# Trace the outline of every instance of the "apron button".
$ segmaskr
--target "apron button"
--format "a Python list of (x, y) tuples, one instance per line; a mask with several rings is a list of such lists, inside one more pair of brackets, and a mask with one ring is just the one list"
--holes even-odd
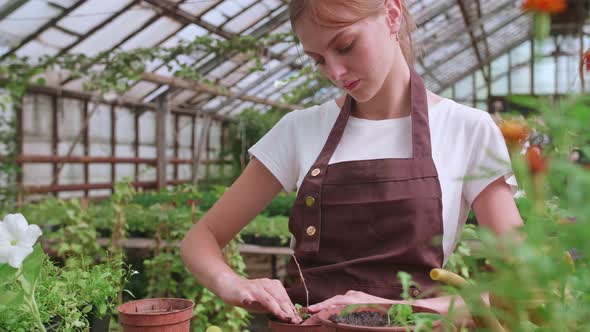
[(316, 231), (316, 228), (314, 226), (311, 226), (307, 227), (306, 231), (307, 235), (311, 237), (311, 236), (315, 235)]
[(308, 207), (310, 207), (314, 206), (315, 202), (315, 198), (311, 196), (308, 196), (305, 198), (305, 202)]
[(318, 176), (321, 172), (322, 171), (318, 168), (316, 168), (312, 170), (311, 175), (313, 177), (314, 177)]

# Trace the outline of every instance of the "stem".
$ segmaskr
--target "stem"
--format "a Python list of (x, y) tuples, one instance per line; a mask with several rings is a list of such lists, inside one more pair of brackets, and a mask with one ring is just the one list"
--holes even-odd
[[(24, 301), (31, 313), (33, 317), (38, 328), (42, 331), (47, 332), (40, 318), (40, 315), (38, 307), (36, 303), (35, 296), (34, 297), (36, 285), (32, 285), (31, 291), (29, 293), (23, 286), (23, 290), (25, 294)], [(22, 269), (19, 269), (19, 272), (17, 276), (17, 280), (22, 284), (27, 281), (23, 279)]]
[(34, 294), (31, 294), (25, 293), (26, 295), (24, 300), (29, 309), (30, 310), (33, 317), (38, 328), (42, 331), (46, 331), (45, 327), (41, 321), (39, 312), (34, 296)]
[(295, 255), (293, 254), (292, 256), (297, 266), (300, 276), (301, 279), (306, 293), (306, 306), (309, 307), (309, 293), (306, 285), (305, 280), (302, 273), (300, 266)]

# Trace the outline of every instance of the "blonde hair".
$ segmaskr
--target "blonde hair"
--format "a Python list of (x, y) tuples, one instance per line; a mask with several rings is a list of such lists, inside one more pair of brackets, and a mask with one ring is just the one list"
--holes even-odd
[[(304, 14), (309, 14), (312, 21), (317, 25), (332, 28), (341, 28), (357, 22), (368, 17), (381, 14), (386, 10), (383, 0), (300, 0), (291, 0), (289, 4), (290, 20), (293, 27), (298, 22)], [(412, 37), (412, 33), (415, 29), (415, 24), (413, 19), (403, 1), (401, 8), (403, 21), (399, 33), (399, 40), (401, 49), (405, 59), (409, 66), (413, 67), (415, 59), (414, 47)], [(357, 15), (353, 18), (346, 18), (336, 15), (336, 11), (332, 9), (327, 9), (328, 5), (345, 7), (350, 9)]]

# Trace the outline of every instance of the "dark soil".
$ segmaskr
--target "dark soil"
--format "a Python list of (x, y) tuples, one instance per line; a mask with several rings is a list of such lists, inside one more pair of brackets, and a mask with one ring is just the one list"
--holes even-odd
[(360, 311), (351, 313), (344, 316), (334, 314), (328, 318), (333, 322), (360, 326), (383, 327), (387, 326), (388, 322), (386, 315), (381, 313), (370, 311)]

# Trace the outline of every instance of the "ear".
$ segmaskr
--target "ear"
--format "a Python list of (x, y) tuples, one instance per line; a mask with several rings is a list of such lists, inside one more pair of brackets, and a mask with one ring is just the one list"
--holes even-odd
[(390, 33), (394, 34), (400, 31), (403, 18), (402, 9), (401, 11), (402, 5), (401, 0), (384, 0), (384, 3), (387, 14), (387, 19), (390, 29)]

